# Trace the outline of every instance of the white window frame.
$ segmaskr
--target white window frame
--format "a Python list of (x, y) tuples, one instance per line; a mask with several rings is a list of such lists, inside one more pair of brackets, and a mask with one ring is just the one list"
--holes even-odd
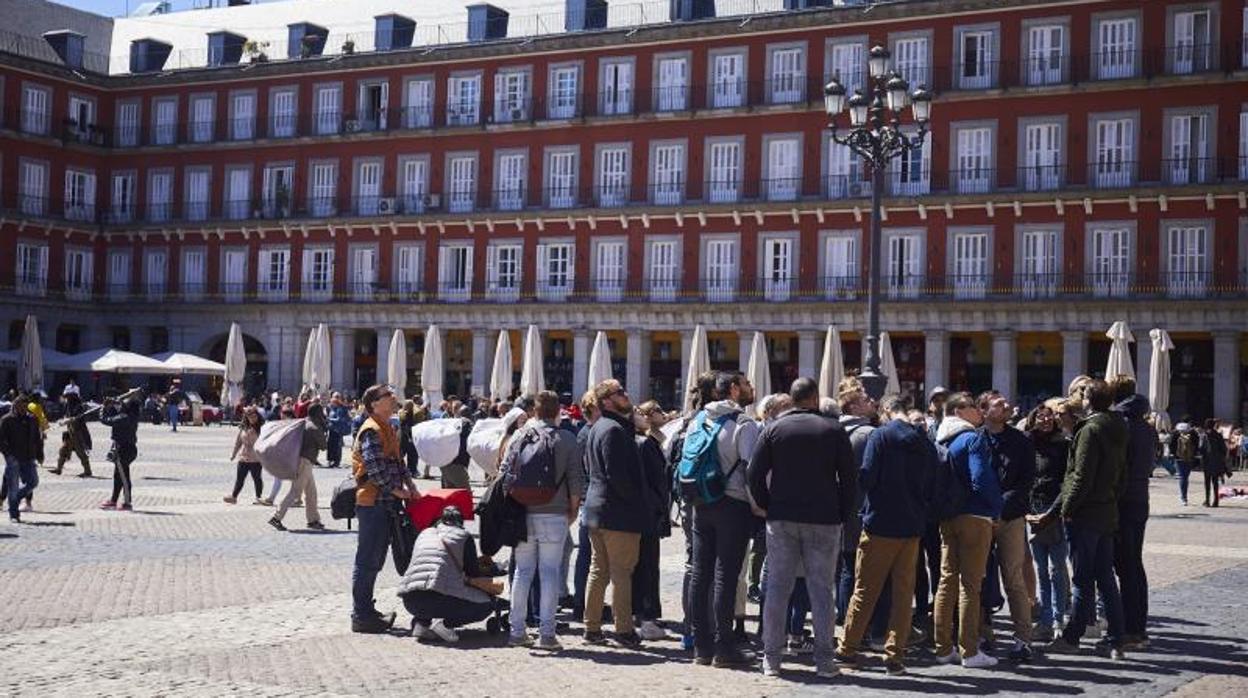
[[(896, 196), (920, 196), (929, 194), (931, 186), (931, 158), (933, 134), (929, 133), (919, 148), (907, 151), (887, 165), (887, 181), (889, 193)], [(902, 131), (908, 138), (913, 138), (917, 133), (915, 127), (903, 126)]]
[[(465, 302), (471, 299), (473, 284), (473, 262), (474, 250), (472, 242), (443, 242), (439, 247), (439, 283), (438, 296), (442, 301)], [(453, 264), (456, 268), (452, 269)]]
[(17, 241), (15, 258), (16, 266), (15, 273), (16, 289), (19, 295), (38, 296), (45, 296), (47, 291), (49, 248), (48, 244), (26, 240)]
[(351, 288), (351, 297), (358, 302), (373, 301), (380, 280), (379, 263), (379, 251), (376, 244), (358, 244), (349, 246), (349, 267), (348, 271)]
[(486, 293), (490, 300), (501, 302), (514, 302), (519, 300), (521, 287), (523, 280), (523, 258), (524, 254), (523, 241), (517, 239), (491, 240), (486, 249)]
[(955, 122), (951, 127), (951, 156), (950, 173), (951, 185), (955, 192), (961, 194), (980, 194), (992, 191), (995, 181), (996, 146), (997, 134), (996, 121), (989, 122)]
[(740, 200), (743, 180), (744, 136), (714, 137), (706, 139), (704, 147), (704, 168), (706, 179), (705, 185), (706, 199), (707, 203), (732, 203)]
[(226, 166), (223, 196), (224, 196), (224, 218), (231, 220), (243, 220), (249, 217), (252, 211), (251, 207), (252, 185), (253, 172), (250, 165), (244, 166)]
[(151, 117), (152, 121), (151, 141), (153, 145), (173, 145), (177, 139), (178, 101), (177, 97), (158, 97), (152, 99)]
[(1025, 191), (1050, 191), (1059, 189), (1065, 181), (1064, 164), (1066, 160), (1065, 143), (1067, 125), (1065, 114), (1054, 117), (1038, 117), (1019, 120), (1019, 155), (1020, 169), (1018, 185)]
[(801, 197), (803, 165), (802, 160), (803, 144), (802, 133), (763, 135), (763, 143), (765, 197), (769, 201), (794, 201)]
[(51, 121), (53, 92), (50, 87), (27, 82), (23, 84), (21, 130), (25, 133), (35, 135), (49, 135), (51, 131)]
[(1211, 181), (1217, 174), (1217, 163), (1213, 155), (1216, 151), (1217, 121), (1217, 106), (1163, 110), (1163, 164), (1164, 180), (1171, 185), (1197, 184)]
[(243, 300), (248, 282), (248, 249), (244, 247), (228, 247), (222, 249), (220, 258), (221, 264), (218, 276), (218, 289), (222, 298), (228, 302), (239, 302)]
[(805, 41), (780, 44), (770, 44), (766, 47), (767, 103), (772, 105), (797, 104), (806, 102), (807, 46)]
[(654, 86), (653, 111), (658, 112), (670, 112), (683, 111), (689, 108), (691, 85), (691, 52), (657, 54), (654, 58), (652, 82)]
[(858, 295), (861, 277), (861, 230), (835, 230), (822, 233), (820, 239), (820, 287), (825, 300), (852, 300)]
[(799, 253), (799, 238), (797, 233), (767, 233), (759, 235), (758, 276), (764, 300), (776, 302), (788, 301), (797, 289), (797, 257)]
[(192, 143), (210, 143), (214, 140), (216, 109), (216, 99), (214, 94), (193, 94), (188, 101), (188, 115), (187, 132), (188, 140)]
[(315, 217), (323, 217), (335, 215), (338, 201), (338, 160), (314, 160), (308, 163), (308, 213)]
[(313, 121), (315, 135), (332, 135), (340, 133), (343, 127), (343, 87), (341, 83), (315, 85), (312, 90), (313, 102)]
[(1027, 224), (1017, 226), (1015, 234), (1015, 288), (1026, 298), (1051, 298), (1056, 296), (1062, 280), (1062, 258), (1063, 224), (1058, 222), (1050, 224)]
[(113, 301), (122, 301), (129, 298), (133, 281), (133, 252), (129, 249), (110, 249), (106, 257), (108, 264), (106, 271), (107, 297)]
[(409, 129), (416, 129), (429, 128), (433, 126), (435, 92), (433, 76), (426, 76), (407, 77), (404, 81), (403, 94), (403, 105), (404, 115), (402, 121), (403, 127)]
[(552, 64), (548, 69), (548, 86), (547, 119), (554, 120), (572, 119), (579, 115), (582, 64), (577, 62)]
[(210, 167), (200, 166), (192, 166), (184, 169), (184, 193), (182, 218), (188, 221), (200, 221), (207, 220), (210, 216), (212, 185), (211, 177), (212, 171)]
[(65, 251), (65, 265), (64, 288), (67, 299), (74, 300), (89, 300), (91, 296), (93, 287), (93, 251), (89, 248), (66, 246)]
[(922, 292), (926, 276), (926, 230), (909, 228), (907, 229), (884, 229), (883, 234), (883, 273), (882, 284), (887, 297), (891, 299), (911, 299), (918, 298)]
[(649, 236), (645, 241), (645, 270), (646, 289), (649, 300), (656, 302), (672, 302), (678, 298), (682, 279), (682, 249), (680, 236)]
[[(746, 107), (748, 98), (748, 48), (737, 48), (710, 50), (708, 61), (708, 87), (707, 104), (713, 109), (730, 109)], [(733, 69), (727, 70), (730, 65)]]
[(260, 300), (271, 302), (279, 302), (288, 300), (290, 293), (291, 249), (287, 246), (266, 246), (260, 248), (257, 266), (257, 295)]
[[(1132, 221), (1099, 221), (1087, 223), (1085, 256), (1089, 287), (1095, 297), (1125, 297), (1129, 295), (1133, 284), (1136, 256), (1136, 224)], [(1108, 258), (1098, 253), (1106, 251), (1111, 253)]]
[[(955, 76), (959, 90), (977, 90), (988, 89), (996, 86), (1000, 53), (1000, 23), (969, 26), (960, 26), (955, 28)], [(971, 41), (975, 44), (973, 54), (970, 45)]]
[(1139, 112), (1121, 112), (1109, 114), (1089, 114), (1088, 140), (1091, 184), (1098, 188), (1117, 188), (1128, 187), (1134, 184), (1138, 166)]
[(1021, 68), (1023, 84), (1030, 86), (1039, 86), (1060, 84), (1069, 80), (1070, 60), (1070, 17), (1048, 18), (1024, 21), (1022, 27), (1023, 40)]
[(1138, 13), (1094, 15), (1092, 37), (1093, 44), (1092, 69), (1094, 79), (1105, 80), (1133, 78), (1139, 76), (1141, 35), (1141, 19)]
[[(1219, 5), (1215, 2), (1202, 5), (1171, 6), (1167, 8), (1167, 68), (1172, 74), (1181, 75), (1203, 73), (1214, 69), (1218, 62)], [(1203, 38), (1201, 34), (1200, 18), (1203, 14)]]
[(472, 212), (476, 207), (476, 202), (479, 185), (478, 170), (479, 155), (475, 152), (450, 152), (446, 156), (445, 178), (446, 210), (453, 213)]
[(424, 269), (423, 246), (419, 244), (400, 244), (393, 248), (394, 265), (393, 282), (393, 291), (400, 300), (419, 297), (423, 290), (422, 282)]
[(687, 160), (688, 156), (687, 141), (683, 140), (650, 141), (650, 170), (649, 174), (650, 200), (654, 205), (677, 205), (683, 202), (688, 170)]
[[(629, 201), (631, 184), (631, 143), (604, 143), (596, 145), (595, 163), (595, 198), (598, 206), (605, 207), (623, 206)], [(622, 164), (622, 169), (617, 168)]]
[(400, 157), (399, 164), (400, 210), (406, 214), (424, 213), (429, 195), (430, 175), (430, 158), (428, 154), (422, 155)]
[(270, 89), (269, 120), (269, 135), (273, 138), (290, 138), (296, 136), (298, 131), (297, 127), (299, 103), (297, 87), (283, 87)]
[(145, 249), (143, 253), (143, 291), (145, 299), (150, 302), (158, 302), (163, 300), (168, 290), (169, 264), (169, 250), (163, 247)]
[(162, 222), (171, 220), (173, 216), (175, 191), (174, 186), (175, 172), (170, 168), (148, 170), (146, 196), (148, 222)]
[(494, 77), (494, 123), (515, 123), (527, 121), (531, 113), (532, 89), (532, 68), (527, 66), (498, 69)]
[(115, 144), (122, 147), (137, 147), (140, 143), (140, 139), (142, 119), (142, 102), (137, 98), (118, 101), (116, 107), (116, 119), (117, 125), (115, 133)]
[(255, 138), (256, 130), (256, 121), (258, 98), (255, 90), (232, 91), (229, 96), (230, 102), (230, 139), (236, 141), (247, 141)]
[(603, 302), (618, 302), (624, 298), (626, 281), (628, 275), (627, 244), (625, 237), (613, 237), (591, 239), (593, 287), (596, 293), (596, 300)]
[(1163, 220), (1160, 256), (1165, 282), (1167, 296), (1174, 298), (1204, 298), (1212, 280), (1212, 233), (1215, 223), (1211, 220)]
[(495, 152), (494, 175), (495, 184), (493, 196), (494, 208), (500, 211), (521, 211), (526, 205), (528, 193), (528, 151), (524, 149), (506, 149)]
[(353, 164), (352, 192), (353, 200), (352, 209), (356, 215), (367, 216), (375, 216), (381, 214), (381, 200), (383, 196), (383, 185), (385, 177), (384, 166), (384, 159), (378, 157), (356, 158)]
[(579, 146), (554, 146), (545, 148), (543, 171), (545, 200), (548, 208), (574, 208), (578, 202), (578, 186), (580, 163)]
[(889, 47), (892, 58), (892, 67), (914, 88), (925, 84), (930, 89), (933, 84), (932, 77), (933, 53), (933, 33), (930, 29), (889, 34)]
[[(261, 211), (263, 216), (267, 218), (284, 218), (290, 216), (294, 208), (294, 165), (289, 163), (267, 163), (263, 169), (261, 193)], [(286, 194), (286, 202), (281, 201), (280, 193), (284, 187)]]
[[(390, 96), (389, 81), (383, 78), (363, 80), (357, 83), (356, 129), (370, 132), (387, 130), (389, 117), (389, 102)], [(373, 90), (378, 90), (378, 100), (376, 105), (371, 103), (370, 94)]]
[(447, 126), (466, 126), (475, 125), (480, 122), (483, 77), (480, 72), (452, 74), (448, 79), (447, 100)]
[(39, 216), (47, 215), (49, 197), (50, 165), (45, 161), (22, 158), (19, 161), (19, 209), (24, 215)]
[(71, 167), (65, 169), (64, 196), (64, 215), (67, 220), (82, 221), (95, 221), (97, 187), (95, 171)]
[(201, 300), (207, 288), (207, 250), (202, 247), (182, 248), (179, 267), (181, 294), (185, 299), (193, 301)]
[(985, 299), (991, 284), (992, 260), (992, 228), (976, 228), (958, 228), (949, 230), (949, 239), (947, 263), (949, 286), (955, 299)]
[(714, 234), (702, 236), (701, 242), (702, 276), (701, 288), (706, 302), (731, 302), (736, 300), (740, 281), (742, 277), (740, 239), (739, 234)]
[(606, 116), (615, 116), (632, 114), (637, 81), (635, 59), (630, 57), (603, 59), (599, 61), (599, 97), (598, 101), (599, 115)]
[(545, 239), (539, 241), (536, 248), (536, 263), (535, 270), (536, 292), (539, 300), (548, 301), (562, 301), (571, 296), (575, 282), (575, 242), (571, 239)]
[(127, 223), (133, 220), (135, 216), (138, 197), (137, 182), (137, 173), (132, 170), (112, 172), (110, 179), (109, 200), (110, 204), (108, 219), (109, 223)]

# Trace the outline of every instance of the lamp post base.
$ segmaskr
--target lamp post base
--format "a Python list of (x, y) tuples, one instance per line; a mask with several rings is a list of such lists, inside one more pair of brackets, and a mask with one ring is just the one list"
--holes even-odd
[(864, 368), (859, 377), (859, 379), (863, 386), (868, 396), (877, 401), (882, 398), (887, 387), (888, 381), (888, 377), (869, 368)]

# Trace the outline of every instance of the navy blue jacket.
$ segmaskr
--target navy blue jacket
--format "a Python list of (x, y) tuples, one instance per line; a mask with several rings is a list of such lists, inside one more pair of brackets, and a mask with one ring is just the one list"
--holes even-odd
[(1030, 506), (1030, 495), (1035, 478), (1036, 464), (1035, 449), (1031, 439), (1020, 430), (1007, 425), (1002, 432), (995, 434), (985, 429), (985, 435), (993, 455), (993, 462), (998, 474), (1003, 497), (1003, 508), (1000, 517), (1003, 521), (1014, 520), (1028, 513)]
[(616, 531), (642, 533), (652, 529), (653, 505), (650, 501), (639, 451), (635, 442), (635, 430), (632, 419), (604, 410), (601, 418), (591, 427), (586, 448), (585, 458), (589, 479), (584, 508), (584, 521), (589, 527)]
[(991, 449), (982, 432), (964, 420), (947, 415), (938, 429), (938, 441), (947, 446), (949, 459), (957, 475), (969, 487), (969, 495), (961, 513), (996, 519), (1000, 518), (1004, 504), (999, 475), (994, 467)]
[(875, 430), (867, 440), (858, 485), (864, 496), (861, 512), (864, 530), (873, 535), (897, 538), (920, 537), (926, 528), (927, 512), (939, 463), (936, 449), (923, 429), (895, 419)]

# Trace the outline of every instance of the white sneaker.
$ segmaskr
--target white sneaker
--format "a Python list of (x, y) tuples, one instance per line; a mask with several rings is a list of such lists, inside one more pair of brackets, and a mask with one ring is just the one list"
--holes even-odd
[(648, 620), (643, 622), (637, 630), (638, 635), (645, 641), (652, 641), (663, 640), (668, 637), (666, 631), (654, 622)]
[(431, 633), (428, 627), (421, 623), (413, 621), (411, 633), (411, 636), (418, 641), (431, 638)]
[(446, 627), (443, 621), (439, 619), (433, 622), (430, 629), (436, 636), (445, 642), (450, 643), (458, 642), (459, 636), (453, 629)]
[(959, 663), (962, 660), (959, 652), (955, 650), (944, 656), (937, 656), (935, 660), (938, 665), (947, 665)]
[(972, 668), (976, 669), (985, 668), (990, 668), (995, 666), (999, 663), (997, 659), (983, 652), (980, 652), (975, 655), (962, 659), (962, 666), (965, 668)]

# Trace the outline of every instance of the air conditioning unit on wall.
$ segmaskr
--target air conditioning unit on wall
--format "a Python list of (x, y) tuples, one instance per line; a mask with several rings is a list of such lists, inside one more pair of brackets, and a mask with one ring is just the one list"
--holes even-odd
[(345, 124), (346, 131), (349, 133), (357, 133), (362, 131), (362, 125), (360, 121), (352, 119), (354, 120), (347, 120)]
[(378, 201), (378, 213), (381, 215), (391, 215), (396, 213), (396, 202), (395, 198), (380, 198)]
[(429, 194), (424, 197), (424, 207), (427, 209), (436, 209), (440, 207), (441, 203), (441, 198), (440, 194)]

